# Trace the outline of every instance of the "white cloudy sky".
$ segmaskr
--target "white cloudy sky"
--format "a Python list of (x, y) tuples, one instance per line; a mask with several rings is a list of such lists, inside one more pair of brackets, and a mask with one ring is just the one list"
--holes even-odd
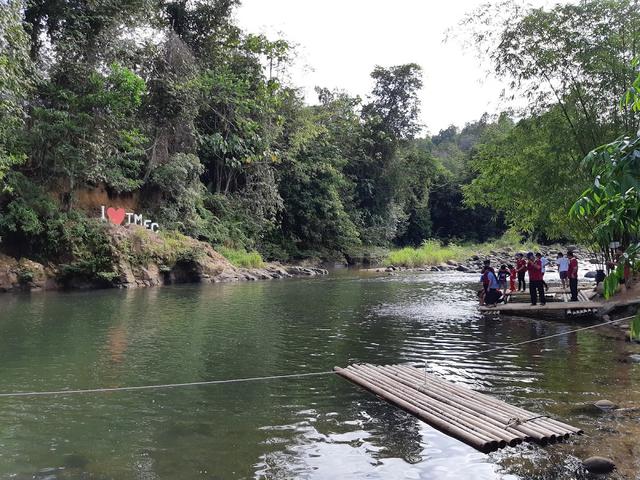
[[(375, 65), (388, 66), (411, 62), (420, 64), (424, 71), (424, 87), (421, 93), (422, 109), (422, 120), (429, 132), (435, 133), (451, 124), (462, 126), (467, 122), (478, 119), (484, 112), (495, 113), (507, 106), (499, 100), (500, 92), (504, 86), (499, 80), (487, 75), (488, 65), (481, 65), (474, 51), (466, 51), (460, 42), (452, 41), (443, 43), (447, 30), (454, 27), (464, 15), (487, 1), (484, 0), (321, 0), (245, 0), (236, 14), (240, 26), (251, 33), (263, 33), (273, 39), (280, 35), (298, 45), (299, 57), (293, 69), (292, 80), (295, 84), (304, 87), (308, 102), (315, 102), (314, 86), (339, 88), (364, 97), (371, 88), (369, 74)], [(537, 4), (550, 2), (546, 0), (535, 0)]]

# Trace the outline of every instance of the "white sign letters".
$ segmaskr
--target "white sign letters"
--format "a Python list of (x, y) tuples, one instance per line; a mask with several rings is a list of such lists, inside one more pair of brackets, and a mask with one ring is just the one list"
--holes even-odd
[(118, 225), (122, 225), (126, 217), (127, 221), (126, 224), (131, 224), (140, 225), (152, 231), (156, 232), (160, 229), (158, 224), (148, 219), (144, 219), (142, 214), (138, 214), (131, 212), (126, 212), (124, 208), (117, 208), (101, 206), (101, 218), (104, 220), (108, 220), (112, 223)]

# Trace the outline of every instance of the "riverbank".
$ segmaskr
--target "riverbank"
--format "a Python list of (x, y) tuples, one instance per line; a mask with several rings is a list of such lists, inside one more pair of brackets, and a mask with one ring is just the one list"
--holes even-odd
[(84, 258), (75, 252), (70, 252), (67, 262), (43, 263), (27, 258), (16, 258), (0, 253), (0, 292), (14, 292), (77, 289), (118, 288), (139, 288), (181, 283), (212, 283), (277, 279), (304, 276), (327, 275), (327, 269), (256, 262), (258, 266), (247, 268), (236, 266), (207, 243), (174, 232), (156, 233), (135, 225), (120, 226), (105, 224), (99, 256)]
[(444, 271), (449, 266), (468, 265), (473, 267), (480, 258), (494, 260), (494, 263), (513, 260), (513, 256), (518, 252), (539, 251), (546, 255), (553, 254), (563, 250), (562, 245), (543, 246), (531, 241), (525, 241), (517, 234), (508, 231), (502, 237), (492, 241), (479, 244), (444, 244), (437, 240), (427, 240), (419, 248), (407, 247), (391, 250), (383, 261), (384, 266), (400, 268), (443, 267)]
[[(382, 266), (369, 269), (380, 272), (405, 271), (457, 271), (471, 273), (480, 273), (484, 260), (489, 260), (494, 267), (504, 264), (514, 264), (516, 253), (526, 253), (530, 251), (539, 252), (553, 262), (559, 252), (566, 253), (567, 247), (558, 244), (546, 246), (531, 243), (506, 245), (495, 242), (477, 245), (459, 246), (454, 245), (444, 246), (436, 242), (426, 242), (423, 246), (416, 249), (409, 247), (391, 252)], [(572, 246), (572, 249), (579, 260), (581, 270), (587, 272), (586, 278), (594, 278), (598, 260), (590, 253), (583, 249)], [(548, 272), (554, 272), (555, 268), (553, 264), (546, 268)]]

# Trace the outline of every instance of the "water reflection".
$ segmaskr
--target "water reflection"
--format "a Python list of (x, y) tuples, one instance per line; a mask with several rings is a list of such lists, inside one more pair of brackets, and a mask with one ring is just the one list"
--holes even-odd
[(580, 478), (577, 459), (597, 453), (613, 457), (620, 466), (620, 478), (635, 478), (638, 425), (635, 415), (609, 416), (581, 407), (605, 395), (624, 405), (639, 404), (638, 364), (623, 361), (635, 347), (594, 332), (582, 332), (483, 355), (482, 350), (572, 329), (573, 325), (516, 318), (490, 319), (476, 314), (475, 276), (440, 274), (361, 276), (344, 271), (329, 278), (204, 286), (182, 286), (131, 291), (82, 292), (0, 297), (0, 391), (40, 390), (182, 382), (326, 370), (357, 361), (377, 363), (425, 362), (432, 372), (523, 407), (562, 418), (589, 431), (590, 437), (544, 449), (525, 445), (486, 456), (442, 434), (341, 379), (333, 376), (205, 387), (86, 396), (0, 400), (0, 478), (31, 478), (35, 475), (57, 478), (365, 478), (506, 479)]

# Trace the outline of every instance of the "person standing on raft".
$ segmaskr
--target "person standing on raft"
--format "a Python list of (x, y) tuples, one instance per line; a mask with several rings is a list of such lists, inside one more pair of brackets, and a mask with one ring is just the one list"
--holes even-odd
[(524, 258), (523, 253), (518, 253), (516, 256), (516, 267), (518, 282), (518, 290), (523, 292), (526, 290), (526, 286), (525, 275), (527, 271), (527, 262)]
[(508, 277), (510, 277), (510, 272), (507, 267), (508, 266), (503, 264), (499, 270), (498, 271), (497, 275), (499, 283), (499, 287), (503, 292), (507, 290), (508, 284)]
[(510, 290), (511, 292), (516, 291), (516, 279), (518, 274), (516, 269), (513, 265), (509, 264), (508, 267), (510, 274), (509, 278), (510, 282)]
[(566, 290), (568, 281), (569, 259), (563, 256), (562, 252), (558, 252), (557, 257), (556, 263), (558, 267), (560, 279), (561, 281), (563, 290)]
[(548, 286), (544, 280), (544, 276), (546, 272), (546, 266), (548, 263), (548, 259), (540, 253), (536, 253), (536, 258), (541, 262), (542, 272), (542, 281), (545, 291), (548, 290)]
[(529, 275), (531, 303), (532, 307), (538, 304), (538, 296), (540, 299), (540, 303), (543, 307), (546, 303), (543, 280), (542, 265), (540, 260), (534, 257), (533, 253), (527, 253), (527, 270)]
[(578, 302), (578, 261), (575, 257), (573, 252), (569, 251), (567, 255), (569, 259), (569, 263), (568, 274), (569, 284), (571, 295), (570, 301), (574, 302)]

